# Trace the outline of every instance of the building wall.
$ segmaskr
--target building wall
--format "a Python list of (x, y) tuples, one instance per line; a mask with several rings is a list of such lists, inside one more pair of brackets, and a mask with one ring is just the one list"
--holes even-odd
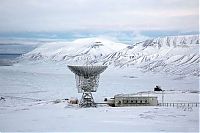
[(116, 107), (129, 106), (157, 106), (158, 104), (157, 97), (115, 97), (115, 105)]

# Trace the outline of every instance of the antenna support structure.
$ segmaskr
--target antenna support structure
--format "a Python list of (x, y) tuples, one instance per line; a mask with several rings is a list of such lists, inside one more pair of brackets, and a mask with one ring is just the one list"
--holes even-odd
[(68, 65), (68, 67), (75, 75), (76, 82), (76, 86), (78, 90), (78, 93), (82, 93), (82, 96), (80, 101), (79, 104), (80, 107), (96, 107), (93, 96), (92, 97), (92, 92), (96, 92), (99, 84), (99, 80), (100, 74), (108, 67), (106, 66), (75, 66)]

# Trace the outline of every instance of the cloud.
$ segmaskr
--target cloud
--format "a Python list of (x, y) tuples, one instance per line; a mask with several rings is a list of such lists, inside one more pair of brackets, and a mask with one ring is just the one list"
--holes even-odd
[(149, 30), (178, 30), (182, 31), (186, 30), (189, 31), (198, 30), (198, 0), (116, 0), (71, 0), (5, 0), (0, 0), (0, 32), (12, 32), (29, 31), (33, 32), (42, 31), (48, 32), (63, 31), (87, 30), (118, 31), (126, 31), (130, 30), (134, 31)]

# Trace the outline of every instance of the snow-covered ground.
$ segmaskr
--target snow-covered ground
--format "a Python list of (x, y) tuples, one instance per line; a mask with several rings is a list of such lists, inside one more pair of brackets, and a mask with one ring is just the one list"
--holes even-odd
[(198, 110), (199, 109), (195, 108), (191, 111), (185, 111), (180, 108), (154, 107), (131, 107), (115, 108), (109, 107), (87, 108), (79, 108), (75, 107), (67, 108), (66, 103), (62, 103), (54, 104), (51, 103), (47, 104), (43, 104), (31, 106), (10, 110), (6, 112), (1, 112), (0, 116), (1, 127), (0, 125), (2, 131), (65, 131), (77, 131), (81, 132), (85, 131), (95, 132), (93, 131), (105, 132), (109, 132), (113, 131), (118, 132), (123, 132), (127, 131), (132, 132), (138, 131), (139, 132), (158, 132), (162, 131), (173, 132), (198, 132)]
[[(39, 63), (34, 62), (30, 63), (24, 63), (16, 64), (13, 66), (0, 66), (0, 96), (6, 99), (0, 101), (0, 131), (80, 131), (92, 131), (109, 131), (107, 132), (115, 131), (144, 132), (148, 131), (153, 132), (158, 132), (162, 131), (171, 132), (199, 132), (199, 108), (197, 107), (190, 108), (184, 107), (131, 107), (117, 107), (99, 106), (96, 108), (79, 108), (76, 106), (69, 106), (66, 101), (59, 103), (53, 103), (57, 99), (63, 99), (72, 97), (76, 97), (80, 98), (81, 94), (78, 94), (75, 84), (74, 74), (67, 68), (67, 64), (63, 62), (47, 62)], [(135, 67), (121, 68), (109, 66), (105, 72), (101, 74), (100, 81), (100, 85), (97, 92), (93, 94), (96, 102), (102, 102), (105, 97), (112, 97), (116, 94), (123, 93), (134, 93), (148, 91), (152, 91), (155, 85), (160, 85), (165, 91), (164, 98), (165, 102), (199, 102), (199, 78), (194, 76), (188, 76), (183, 79), (176, 76), (168, 75), (164, 73), (141, 72), (138, 68)], [(157, 95), (160, 103), (161, 101), (161, 94), (157, 94), (150, 92), (150, 95)]]

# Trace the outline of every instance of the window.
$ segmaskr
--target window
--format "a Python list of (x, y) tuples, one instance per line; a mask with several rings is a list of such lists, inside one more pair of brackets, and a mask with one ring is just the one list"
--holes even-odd
[(128, 103), (128, 100), (123, 100), (123, 103), (126, 104)]
[(146, 103), (149, 101), (145, 100), (145, 104)]

